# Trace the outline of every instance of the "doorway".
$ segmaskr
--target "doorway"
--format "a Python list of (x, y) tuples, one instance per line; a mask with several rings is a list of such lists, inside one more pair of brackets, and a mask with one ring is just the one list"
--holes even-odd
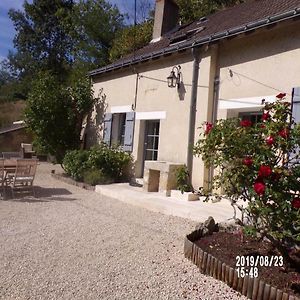
[(143, 169), (144, 171), (144, 164), (145, 160), (157, 160), (158, 156), (159, 137), (160, 127), (160, 121), (158, 120), (147, 120), (145, 123), (145, 127), (144, 148)]

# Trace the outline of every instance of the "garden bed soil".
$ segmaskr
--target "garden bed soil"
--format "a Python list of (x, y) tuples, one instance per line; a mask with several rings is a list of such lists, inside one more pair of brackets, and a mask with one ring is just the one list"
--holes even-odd
[(65, 173), (55, 173), (55, 171), (52, 171), (51, 174), (52, 178), (53, 176), (54, 178), (69, 184), (71, 184), (84, 189), (94, 191), (95, 189), (95, 187), (86, 183), (76, 181), (69, 176)]
[[(243, 241), (241, 241), (241, 235), (227, 232), (215, 232), (211, 235), (206, 236), (195, 242), (203, 251), (205, 251), (235, 269), (237, 260), (236, 259), (237, 256), (269, 256), (280, 255), (272, 246), (270, 243), (256, 240), (246, 236), (243, 237)], [(295, 296), (300, 297), (300, 275), (292, 265), (289, 265), (284, 259), (284, 263), (283, 267), (276, 266), (264, 267), (258, 266), (258, 271), (259, 277), (267, 283)]]

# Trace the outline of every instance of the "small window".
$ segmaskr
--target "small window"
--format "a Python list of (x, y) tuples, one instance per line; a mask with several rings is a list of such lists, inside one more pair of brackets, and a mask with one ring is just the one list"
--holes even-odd
[(119, 145), (124, 146), (125, 133), (126, 121), (126, 115), (127, 114), (124, 113), (120, 114), (119, 121), (119, 131), (118, 144), (121, 144)]
[(250, 120), (253, 124), (260, 123), (262, 120), (262, 112), (241, 112), (243, 113), (239, 113), (239, 118), (241, 118), (243, 120)]
[(112, 143), (115, 144), (122, 146), (124, 146), (125, 133), (126, 119), (126, 113), (115, 113), (117, 114), (113, 114), (112, 125)]

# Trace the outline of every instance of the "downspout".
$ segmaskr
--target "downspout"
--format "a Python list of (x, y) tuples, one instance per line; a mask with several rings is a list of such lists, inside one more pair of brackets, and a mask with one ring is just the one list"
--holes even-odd
[(200, 48), (192, 48), (192, 54), (194, 59), (193, 64), (192, 86), (191, 93), (190, 107), (189, 114), (189, 122), (188, 141), (187, 162), (187, 166), (190, 177), (190, 182), (192, 182), (193, 160), (193, 149), (195, 137), (195, 131), (196, 115), (197, 97), (198, 85), (199, 71), (199, 67), (201, 59), (200, 54), (201, 53)]

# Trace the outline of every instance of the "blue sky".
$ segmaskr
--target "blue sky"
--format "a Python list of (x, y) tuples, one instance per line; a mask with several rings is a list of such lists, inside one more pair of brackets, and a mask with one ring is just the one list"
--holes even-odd
[[(0, 0), (0, 62), (8, 55), (8, 51), (13, 49), (13, 40), (15, 33), (15, 31), (12, 23), (8, 16), (8, 12), (10, 8), (18, 9), (22, 9), (24, 0)], [(110, 0), (111, 3), (117, 5), (122, 13), (129, 13), (132, 19), (132, 14), (130, 14), (134, 8), (134, 0)], [(32, 2), (31, 0), (27, 2)], [(154, 0), (152, 0), (154, 4)]]

